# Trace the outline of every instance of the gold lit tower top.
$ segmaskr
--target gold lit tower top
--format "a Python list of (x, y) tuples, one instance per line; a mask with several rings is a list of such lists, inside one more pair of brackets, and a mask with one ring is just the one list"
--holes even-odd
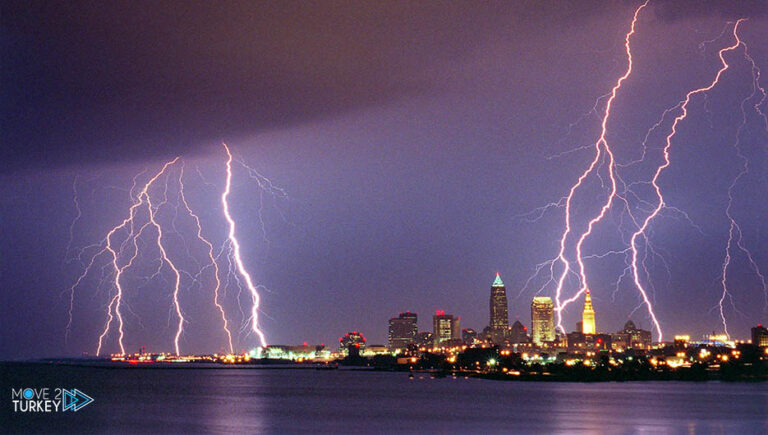
[(587, 334), (596, 334), (595, 317), (595, 313), (593, 308), (589, 289), (586, 290), (585, 303), (582, 318), (582, 333)]

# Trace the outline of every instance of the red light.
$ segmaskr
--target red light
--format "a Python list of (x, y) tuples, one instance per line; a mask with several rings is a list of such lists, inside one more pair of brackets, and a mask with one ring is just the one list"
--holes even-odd
[(303, 346), (307, 346), (308, 345), (306, 341), (304, 341), (303, 344)]
[(445, 311), (443, 310), (436, 310), (435, 314), (438, 316), (441, 316), (445, 315)]
[(597, 343), (602, 343), (603, 339), (602, 341), (602, 338), (598, 338), (597, 341)]

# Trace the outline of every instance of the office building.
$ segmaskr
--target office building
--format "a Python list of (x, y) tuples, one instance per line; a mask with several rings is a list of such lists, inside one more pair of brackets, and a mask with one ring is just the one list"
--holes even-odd
[(390, 351), (402, 350), (406, 349), (408, 345), (414, 343), (414, 341), (418, 332), (417, 321), (417, 313), (406, 312), (404, 313), (400, 313), (398, 317), (389, 319), (388, 343)]
[(551, 297), (534, 297), (531, 306), (532, 336), (532, 342), (538, 346), (546, 342), (551, 342), (555, 341), (554, 305)]
[(435, 347), (446, 345), (452, 340), (461, 340), (460, 318), (447, 314), (442, 310), (437, 310), (433, 318), (433, 338)]

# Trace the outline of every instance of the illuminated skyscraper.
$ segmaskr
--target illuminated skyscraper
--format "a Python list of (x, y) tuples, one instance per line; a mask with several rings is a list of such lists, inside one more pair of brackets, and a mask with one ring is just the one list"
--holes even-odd
[(532, 343), (539, 345), (545, 342), (551, 342), (555, 340), (554, 305), (551, 297), (534, 297), (531, 306), (532, 334)]
[(389, 342), (389, 347), (390, 351), (406, 349), (409, 344), (414, 343), (414, 341), (418, 332), (417, 323), (417, 314), (409, 312), (399, 313), (399, 317), (389, 319), (389, 332), (388, 336)]
[(585, 303), (582, 316), (582, 334), (596, 334), (595, 313), (593, 308), (589, 289), (587, 288), (585, 298)]
[(491, 333), (493, 341), (500, 344), (508, 335), (509, 331), (508, 308), (508, 304), (505, 287), (498, 272), (491, 288), (490, 299), (490, 321)]
[(437, 310), (433, 318), (433, 323), (434, 333), (433, 337), (435, 346), (438, 347), (452, 340), (461, 340), (460, 318), (445, 314), (444, 310)]

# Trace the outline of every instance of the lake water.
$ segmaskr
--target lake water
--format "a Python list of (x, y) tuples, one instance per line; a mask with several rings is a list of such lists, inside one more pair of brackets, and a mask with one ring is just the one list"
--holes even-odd
[[(188, 433), (209, 432), (244, 433), (326, 432), (337, 433), (449, 432), (454, 433), (596, 433), (768, 433), (768, 384), (652, 382), (605, 383), (564, 383), (508, 382), (458, 378), (432, 379), (426, 374), (410, 379), (406, 373), (343, 371), (227, 369), (196, 370), (138, 369), (107, 369), (26, 364), (22, 365), (0, 365), (3, 389), (1, 431), (13, 433), (82, 433), (105, 432), (135, 433), (144, 432)], [(11, 387), (77, 388), (94, 398), (94, 402), (75, 413), (30, 414), (12, 413)]]

